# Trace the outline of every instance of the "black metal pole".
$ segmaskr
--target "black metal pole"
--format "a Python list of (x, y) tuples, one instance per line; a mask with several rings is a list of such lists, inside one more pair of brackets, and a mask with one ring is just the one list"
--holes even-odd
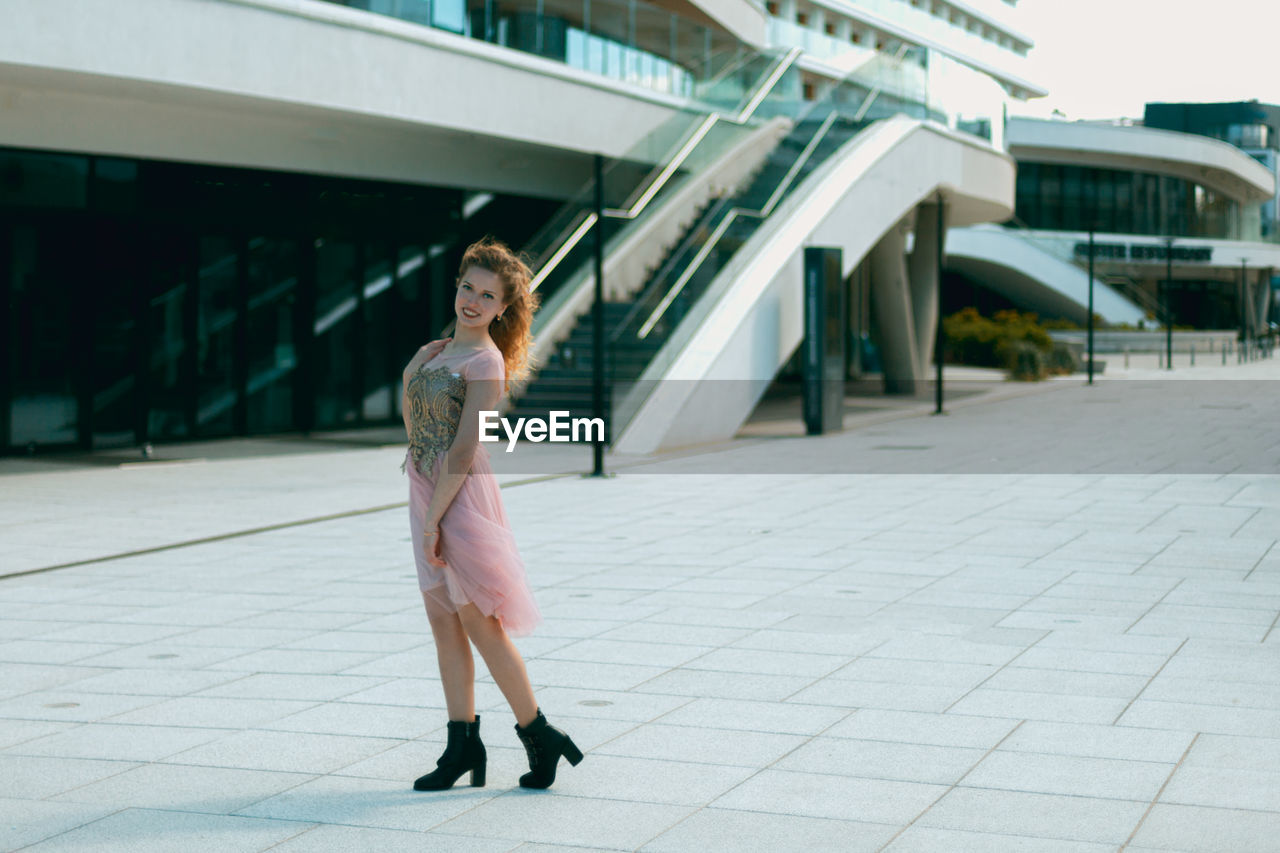
[(1240, 289), (1241, 297), (1241, 311), (1240, 315), (1241, 321), (1241, 343), (1242, 359), (1247, 361), (1249, 356), (1248, 346), (1250, 333), (1248, 319), (1249, 311), (1248, 307), (1249, 293), (1247, 271), (1247, 259), (1241, 258), (1241, 265)]
[(942, 319), (943, 301), (943, 278), (945, 231), (945, 210), (943, 198), (939, 195), (937, 203), (937, 226), (936, 269), (937, 279), (937, 312), (935, 336), (936, 390), (936, 401), (935, 414), (943, 414), (944, 396), (943, 372), (945, 336)]
[(1166, 273), (1164, 307), (1166, 330), (1166, 369), (1172, 370), (1172, 314), (1170, 305), (1172, 273), (1172, 258), (1173, 238), (1166, 238)]
[(1094, 273), (1095, 251), (1095, 233), (1091, 228), (1088, 235), (1088, 279), (1087, 334), (1087, 384), (1092, 385), (1094, 372)]
[[(605, 373), (604, 369), (605, 347), (603, 270), (604, 250), (604, 188), (603, 184), (604, 156), (598, 153), (594, 159), (595, 199), (595, 244), (594, 273), (595, 283), (593, 310), (593, 370), (592, 385), (593, 417), (597, 419), (597, 423), (603, 423), (605, 418)], [(599, 434), (593, 444), (593, 467), (592, 476), (604, 476), (604, 436)]]

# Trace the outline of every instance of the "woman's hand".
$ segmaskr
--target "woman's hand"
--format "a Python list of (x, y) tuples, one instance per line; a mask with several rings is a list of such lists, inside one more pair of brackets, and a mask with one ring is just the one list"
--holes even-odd
[(422, 547), (429, 564), (439, 568), (445, 567), (445, 562), (442, 555), (441, 544), (441, 534), (438, 525), (427, 525), (424, 529)]
[(452, 339), (448, 337), (428, 343), (419, 349), (419, 354), (421, 357), (421, 363), (425, 363), (439, 354)]

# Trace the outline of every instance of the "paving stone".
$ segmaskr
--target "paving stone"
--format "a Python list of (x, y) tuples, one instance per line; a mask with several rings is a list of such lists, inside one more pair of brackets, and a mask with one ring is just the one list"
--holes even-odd
[(1087, 797), (964, 788), (957, 788), (951, 791), (917, 821), (918, 826), (1030, 837), (1092, 842), (1119, 845), (1125, 841), (1146, 810), (1148, 803)]
[(853, 853), (879, 851), (896, 830), (894, 826), (846, 820), (838, 820), (752, 812), (718, 808), (707, 808), (697, 812), (645, 845), (641, 850), (656, 853), (676, 853), (691, 850), (847, 851)]

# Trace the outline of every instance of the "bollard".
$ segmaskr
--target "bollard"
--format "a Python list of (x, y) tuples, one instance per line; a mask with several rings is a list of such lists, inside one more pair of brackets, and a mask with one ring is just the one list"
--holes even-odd
[(1130, 356), (1128, 347), (1124, 347), (1124, 364), (1126, 371), (1130, 365), (1129, 356)]
[(1158, 369), (1164, 369), (1164, 351), (1160, 350), (1158, 353), (1158, 363), (1157, 365)]
[(1227, 348), (1224, 343), (1224, 345), (1221, 351), (1222, 357), (1222, 364), (1224, 367), (1227, 363)]
[(1195, 356), (1196, 352), (1194, 343), (1190, 345), (1190, 366), (1195, 366)]

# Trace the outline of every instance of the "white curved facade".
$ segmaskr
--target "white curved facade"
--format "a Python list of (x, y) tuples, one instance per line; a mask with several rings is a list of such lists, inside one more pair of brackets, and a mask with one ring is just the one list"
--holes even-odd
[(1090, 166), (1165, 174), (1199, 182), (1222, 192), (1240, 202), (1257, 202), (1273, 197), (1276, 191), (1276, 180), (1272, 172), (1235, 146), (1208, 137), (1142, 127), (1089, 122), (1068, 122), (1011, 117), (1005, 129), (1009, 150), (1018, 160)]
[(1014, 118), (1005, 127), (1010, 153), (1019, 161), (1018, 229), (975, 228), (952, 233), (948, 251), (948, 269), (1030, 311), (1083, 323), (1086, 316), (1090, 226), (1094, 229), (1095, 309), (1107, 322), (1158, 326), (1170, 310), (1176, 324), (1205, 328), (1261, 328), (1266, 323), (1271, 277), (1280, 267), (1280, 245), (1260, 240), (1257, 204), (1276, 195), (1275, 174), (1233, 145), (1203, 136), (1120, 124)]
[(621, 155), (687, 105), (684, 100), (478, 40), (316, 0), (6, 0), (0, 36), (0, 145), (213, 163), (556, 196), (576, 191), (589, 176), (589, 154)]

